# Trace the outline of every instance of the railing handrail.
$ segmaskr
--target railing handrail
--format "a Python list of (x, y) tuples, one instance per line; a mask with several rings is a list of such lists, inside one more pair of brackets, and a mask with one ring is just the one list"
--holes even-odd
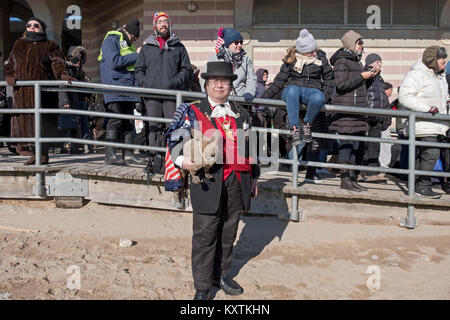
[[(41, 80), (37, 81), (17, 81), (15, 86), (34, 86), (36, 83), (43, 87), (55, 87), (55, 91), (64, 91), (65, 88), (73, 87), (78, 88), (98, 89), (109, 90), (112, 94), (115, 91), (125, 92), (129, 94), (133, 93), (137, 95), (142, 94), (157, 94), (171, 96), (175, 99), (177, 94), (181, 94), (185, 98), (206, 98), (206, 94), (198, 92), (176, 90), (160, 89), (137, 87), (110, 85), (98, 83), (82, 82), (73, 81), (70, 85), (67, 81), (51, 80)], [(425, 112), (421, 112), (406, 110), (396, 110), (346, 106), (326, 104), (322, 111), (337, 113), (389, 116), (397, 118), (407, 118), (414, 114), (417, 119), (439, 120), (444, 121), (450, 121), (450, 114), (433, 114)], [(273, 106), (287, 106), (283, 100), (255, 98), (251, 103), (246, 102), (243, 97), (235, 96), (230, 96), (228, 100), (252, 105), (255, 104)], [(0, 81), (0, 86), (7, 86), (6, 81)], [(41, 89), (46, 92), (45, 88)]]

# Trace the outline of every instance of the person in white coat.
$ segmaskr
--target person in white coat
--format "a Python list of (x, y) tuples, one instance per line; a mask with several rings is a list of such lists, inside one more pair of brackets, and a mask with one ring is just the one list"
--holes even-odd
[[(422, 59), (417, 61), (410, 71), (403, 79), (399, 96), (399, 102), (405, 107), (413, 111), (426, 112), (434, 114), (448, 114), (447, 106), (448, 92), (448, 88), (444, 73), (446, 63), (447, 55), (445, 47), (431, 46), (424, 51)], [(418, 141), (435, 142), (442, 141), (449, 129), (449, 125), (448, 121), (428, 120), (417, 119), (415, 127), (416, 136)], [(416, 170), (432, 171), (440, 154), (440, 148), (425, 146), (419, 146), (416, 158)], [(415, 194), (429, 198), (440, 198), (441, 194), (433, 192), (431, 180), (430, 176), (420, 176), (416, 178), (415, 189)]]

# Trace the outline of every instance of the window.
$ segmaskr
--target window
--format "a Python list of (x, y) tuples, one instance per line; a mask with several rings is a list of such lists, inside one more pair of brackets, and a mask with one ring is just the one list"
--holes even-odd
[(385, 27), (394, 26), (437, 26), (439, 14), (445, 4), (446, 0), (254, 0), (254, 25), (272, 25), (309, 26), (313, 25), (324, 26), (365, 26), (368, 18), (371, 14), (367, 14), (367, 8), (372, 5), (376, 5), (380, 7), (381, 13), (381, 25)]
[(279, 24), (297, 25), (298, 23), (299, 2), (290, 0), (259, 0), (254, 2), (254, 20), (256, 25), (267, 25), (274, 24), (281, 25)]
[(344, 0), (325, 1), (311, 0), (301, 0), (300, 17), (300, 23), (308, 25), (313, 24), (344, 24)]

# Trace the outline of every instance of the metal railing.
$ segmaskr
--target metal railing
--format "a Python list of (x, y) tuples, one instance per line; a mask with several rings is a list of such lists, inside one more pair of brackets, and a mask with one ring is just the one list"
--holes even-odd
[[(35, 166), (41, 166), (42, 143), (71, 143), (86, 144), (162, 152), (166, 152), (166, 148), (139, 145), (61, 137), (41, 137), (41, 114), (70, 114), (109, 118), (151, 121), (165, 123), (171, 123), (171, 119), (78, 110), (53, 108), (49, 109), (42, 108), (41, 91), (56, 92), (61, 91), (98, 94), (108, 94), (147, 97), (158, 97), (168, 99), (175, 98), (177, 107), (182, 103), (206, 97), (205, 93), (109, 85), (95, 83), (75, 82), (69, 84), (65, 81), (18, 81), (15, 86), (33, 86), (35, 93), (35, 109), (0, 109), (0, 113), (19, 114), (35, 114), (35, 138), (0, 138), (0, 142), (31, 142), (35, 144), (35, 151), (36, 157)], [(430, 171), (415, 170), (416, 146), (430, 146), (440, 148), (450, 148), (450, 143), (439, 143), (416, 141), (415, 124), (417, 119), (450, 121), (450, 115), (425, 113), (400, 110), (371, 109), (358, 107), (350, 107), (331, 105), (326, 105), (322, 111), (336, 113), (384, 116), (399, 118), (407, 118), (409, 122), (408, 140), (404, 140), (377, 138), (336, 134), (312, 133), (313, 138), (397, 144), (408, 145), (409, 163), (408, 169), (401, 169), (307, 161), (300, 161), (295, 153), (292, 160), (275, 157), (257, 157), (262, 161), (272, 161), (292, 165), (292, 188), (297, 189), (299, 185), (298, 180), (298, 165), (323, 168), (371, 171), (387, 173), (408, 174), (408, 196), (410, 200), (407, 205), (407, 217), (402, 220), (401, 225), (413, 230), (416, 226), (416, 220), (414, 216), (414, 208), (415, 176), (420, 175), (425, 175), (437, 177), (450, 177), (450, 173)], [(299, 221), (300, 215), (298, 208), (298, 195), (293, 193), (291, 209), (289, 213), (289, 221)], [(286, 107), (285, 102), (281, 100), (263, 99), (253, 99), (252, 104)], [(45, 187), (43, 183), (43, 173), (37, 172), (35, 193), (39, 196), (45, 196)], [(274, 134), (291, 134), (288, 130), (252, 127), (252, 131)], [(231, 96), (228, 100), (247, 104), (242, 97)], [(0, 86), (7, 86), (6, 82), (0, 82)]]

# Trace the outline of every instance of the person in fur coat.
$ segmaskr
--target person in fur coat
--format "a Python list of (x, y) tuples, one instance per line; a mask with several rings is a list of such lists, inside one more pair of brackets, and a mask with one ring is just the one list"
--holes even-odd
[[(17, 40), (14, 44), (10, 55), (5, 64), (5, 77), (8, 85), (14, 86), (16, 81), (35, 80), (66, 80), (70, 83), (74, 78), (70, 77), (67, 73), (64, 57), (56, 43), (47, 39), (46, 30), (46, 24), (38, 18), (34, 17), (28, 20), (26, 24), (26, 31), (23, 37)], [(11, 137), (34, 137), (35, 131), (34, 114), (19, 114), (13, 116), (11, 120)], [(14, 87), (14, 103), (13, 108), (34, 108), (35, 99), (34, 94), (34, 87)], [(42, 137), (53, 137), (57, 136), (57, 115), (42, 115)], [(17, 152), (23, 155), (32, 155), (24, 164), (29, 165), (35, 164), (34, 143), (17, 143), (16, 148)], [(58, 93), (42, 92), (41, 99), (43, 108), (57, 108), (58, 104)], [(42, 144), (42, 164), (48, 164), (48, 145)], [(30, 148), (27, 153), (26, 148)]]

